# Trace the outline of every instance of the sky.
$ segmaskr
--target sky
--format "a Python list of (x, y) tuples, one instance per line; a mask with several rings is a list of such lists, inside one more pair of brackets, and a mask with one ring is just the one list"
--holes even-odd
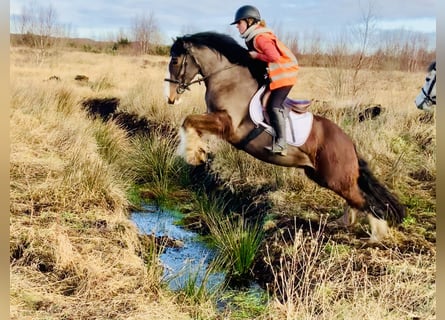
[(214, 31), (228, 33), (234, 36), (239, 33), (234, 26), (230, 26), (236, 11), (241, 5), (250, 4), (256, 6), (269, 27), (278, 29), (284, 33), (308, 33), (315, 32), (325, 35), (340, 33), (364, 21), (363, 16), (371, 5), (371, 11), (376, 23), (375, 29), (392, 30), (400, 29), (428, 34), (434, 43), (436, 35), (436, 0), (307, 0), (303, 1), (291, 0), (259, 0), (249, 3), (231, 0), (64, 0), (10, 0), (10, 30), (14, 33), (14, 16), (22, 14), (22, 8), (32, 3), (44, 8), (51, 4), (57, 13), (57, 22), (69, 28), (71, 37), (89, 38), (97, 40), (115, 40), (120, 30), (130, 38), (132, 24), (138, 16), (151, 14), (156, 20), (161, 33), (163, 42), (168, 43), (174, 38), (183, 34), (202, 31)]

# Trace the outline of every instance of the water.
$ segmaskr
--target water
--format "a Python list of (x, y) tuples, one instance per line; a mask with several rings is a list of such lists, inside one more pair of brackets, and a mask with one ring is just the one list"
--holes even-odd
[[(194, 232), (185, 229), (175, 224), (180, 220), (180, 214), (170, 211), (162, 210), (155, 206), (145, 206), (144, 211), (132, 213), (131, 218), (141, 232), (145, 234), (153, 234), (158, 237), (167, 236), (172, 239), (181, 241), (183, 246), (179, 248), (173, 248), (167, 247), (160, 257), (161, 261), (164, 266), (164, 279), (168, 282), (170, 289), (175, 290), (183, 289), (187, 282), (196, 277), (196, 285), (200, 287), (204, 278), (206, 271), (215, 255), (215, 252), (199, 239), (199, 235)], [(224, 273), (211, 273), (205, 284), (208, 290), (224, 282)]]

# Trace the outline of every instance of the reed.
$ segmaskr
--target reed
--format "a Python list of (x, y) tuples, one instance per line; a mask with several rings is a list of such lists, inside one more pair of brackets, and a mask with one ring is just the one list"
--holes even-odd
[(159, 129), (154, 129), (149, 136), (143, 137), (136, 137), (132, 141), (134, 152), (128, 155), (135, 178), (135, 182), (144, 186), (145, 189), (149, 189), (153, 200), (159, 205), (167, 206), (171, 202), (169, 199), (171, 195), (187, 178), (186, 173), (188, 172), (186, 164), (176, 154), (177, 138), (174, 133), (164, 133)]
[(205, 212), (204, 220), (208, 226), (212, 236), (212, 240), (215, 244), (217, 249), (216, 265), (226, 272), (227, 278), (227, 283), (232, 284), (249, 283), (252, 277), (251, 269), (259, 251), (260, 246), (264, 237), (261, 224), (255, 223), (249, 223), (242, 215), (228, 216), (221, 210), (211, 210)]

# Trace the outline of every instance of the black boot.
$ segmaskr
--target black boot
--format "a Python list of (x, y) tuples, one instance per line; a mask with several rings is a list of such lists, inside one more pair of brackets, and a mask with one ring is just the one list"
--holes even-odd
[(279, 154), (283, 156), (287, 155), (286, 129), (286, 125), (285, 121), (284, 110), (279, 108), (272, 108), (270, 115), (270, 121), (275, 131), (276, 135), (273, 139), (273, 145), (264, 147), (271, 152), (275, 154)]

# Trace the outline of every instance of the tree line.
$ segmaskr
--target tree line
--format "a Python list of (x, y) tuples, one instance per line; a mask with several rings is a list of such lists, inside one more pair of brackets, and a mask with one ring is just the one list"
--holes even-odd
[[(280, 26), (273, 26), (274, 30), (296, 55), (301, 65), (317, 67), (334, 67), (354, 70), (355, 77), (363, 69), (382, 70), (419, 71), (424, 70), (436, 57), (435, 45), (431, 48), (428, 36), (422, 33), (404, 30), (382, 32), (376, 28), (376, 17), (371, 1), (361, 12), (362, 19), (361, 23), (334, 39), (327, 39), (317, 31), (293, 32), (282, 33)], [(37, 6), (34, 2), (23, 7), (21, 13), (15, 17), (13, 23), (15, 33), (11, 33), (11, 45), (18, 46), (26, 46), (34, 49), (36, 62), (41, 64), (51, 51), (66, 47), (87, 51), (139, 55), (149, 54), (168, 55), (169, 51), (169, 45), (163, 44), (161, 29), (154, 13), (150, 12), (142, 13), (134, 17), (129, 32), (120, 29), (114, 34), (108, 35), (108, 41), (96, 41), (89, 39), (78, 39), (71, 36), (71, 27), (58, 23), (57, 12), (53, 5)]]

